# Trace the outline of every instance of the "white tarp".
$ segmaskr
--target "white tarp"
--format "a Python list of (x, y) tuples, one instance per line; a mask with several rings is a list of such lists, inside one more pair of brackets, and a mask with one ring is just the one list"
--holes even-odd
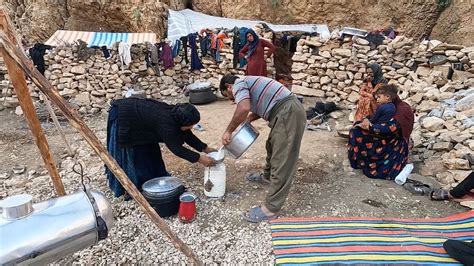
[(331, 36), (327, 25), (315, 24), (278, 25), (256, 20), (244, 20), (227, 18), (212, 16), (197, 12), (187, 9), (179, 11), (169, 10), (168, 16), (168, 38), (172, 43), (176, 40), (183, 36), (187, 36), (189, 34), (198, 32), (204, 28), (214, 29), (215, 28), (220, 28), (231, 29), (235, 27), (244, 27), (251, 28), (259, 23), (265, 23), (271, 29), (276, 32), (290, 31), (307, 32), (311, 33), (316, 32), (323, 38), (327, 39)]

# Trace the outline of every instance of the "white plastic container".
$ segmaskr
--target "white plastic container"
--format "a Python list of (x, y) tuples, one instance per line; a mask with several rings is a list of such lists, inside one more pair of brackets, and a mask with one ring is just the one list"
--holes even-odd
[(404, 184), (411, 173), (414, 167), (413, 164), (406, 164), (406, 165), (402, 170), (397, 176), (395, 179), (395, 181), (398, 185), (402, 185)]
[(215, 198), (219, 198), (223, 197), (225, 193), (226, 179), (226, 167), (224, 163), (219, 163), (214, 166), (210, 167), (205, 167), (204, 172), (204, 194), (208, 197)]

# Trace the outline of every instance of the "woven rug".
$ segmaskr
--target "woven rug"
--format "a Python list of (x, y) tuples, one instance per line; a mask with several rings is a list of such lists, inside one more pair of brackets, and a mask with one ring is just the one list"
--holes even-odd
[(467, 241), (474, 240), (474, 211), (472, 211), (443, 218), (431, 219), (390, 219), (368, 218), (285, 218), (273, 220), (271, 224), (273, 246), (277, 264), (283, 265), (310, 264), (328, 265), (351, 264), (372, 265), (461, 265), (447, 255), (442, 245), (447, 239), (453, 239)]

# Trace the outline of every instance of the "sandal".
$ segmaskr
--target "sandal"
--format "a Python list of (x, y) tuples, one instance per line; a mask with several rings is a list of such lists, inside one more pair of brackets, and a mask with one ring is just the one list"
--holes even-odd
[(263, 184), (270, 184), (270, 180), (268, 180), (264, 178), (264, 174), (262, 173), (254, 172), (256, 173), (251, 173), (246, 176), (245, 179), (250, 182), (253, 182)]
[(404, 184), (403, 187), (412, 193), (416, 195), (422, 195), (420, 196), (427, 195), (428, 195), (434, 190), (428, 185), (420, 183), (408, 182)]
[(254, 207), (249, 210), (249, 212), (243, 214), (243, 217), (246, 221), (254, 223), (258, 223), (264, 221), (269, 221), (277, 218), (277, 214), (270, 216), (266, 216), (263, 212), (261, 207)]
[(448, 200), (449, 198), (449, 192), (448, 190), (440, 189), (434, 189), (430, 194), (430, 199), (432, 200), (439, 201)]

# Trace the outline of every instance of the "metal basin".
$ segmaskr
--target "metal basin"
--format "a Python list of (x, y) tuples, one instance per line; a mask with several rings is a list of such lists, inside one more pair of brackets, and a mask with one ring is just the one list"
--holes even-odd
[(259, 135), (259, 133), (251, 124), (246, 122), (241, 125), (240, 126), (231, 137), (231, 141), (229, 144), (225, 145), (225, 149), (231, 154), (231, 156), (237, 159), (252, 145)]

